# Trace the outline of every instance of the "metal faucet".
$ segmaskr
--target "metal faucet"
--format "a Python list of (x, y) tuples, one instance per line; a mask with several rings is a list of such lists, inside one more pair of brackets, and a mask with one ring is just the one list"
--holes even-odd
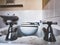
[(51, 26), (53, 24), (57, 24), (57, 22), (53, 23), (52, 21), (47, 21), (49, 22), (43, 22), (43, 24), (48, 24), (47, 30), (46, 28), (43, 28), (44, 36), (44, 40), (50, 42), (56, 42), (56, 39), (53, 33), (53, 30)]
[(12, 41), (17, 39), (17, 35), (13, 34), (16, 33), (17, 29), (14, 30), (13, 27), (13, 25), (11, 21), (9, 28), (8, 29), (8, 33), (6, 37), (6, 40), (8, 40)]
[(0, 15), (0, 17), (2, 17), (6, 25), (9, 25), (8, 32), (8, 34), (6, 36), (6, 41), (12, 41), (17, 39), (17, 36), (13, 34), (17, 31), (17, 27), (14, 31), (13, 26), (15, 24), (17, 24), (18, 17), (16, 16), (6, 16)]

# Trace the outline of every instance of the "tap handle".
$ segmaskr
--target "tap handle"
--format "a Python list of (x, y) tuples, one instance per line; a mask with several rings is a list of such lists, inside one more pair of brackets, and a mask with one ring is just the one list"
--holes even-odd
[(47, 25), (51, 24), (49, 25), (54, 24), (55, 24), (56, 26), (57, 22), (47, 21), (48, 22), (43, 22), (43, 24), (49, 24)]
[(51, 23), (57, 25), (57, 22), (53, 22), (55, 23)]
[(43, 24), (47, 24), (47, 22), (43, 22)]

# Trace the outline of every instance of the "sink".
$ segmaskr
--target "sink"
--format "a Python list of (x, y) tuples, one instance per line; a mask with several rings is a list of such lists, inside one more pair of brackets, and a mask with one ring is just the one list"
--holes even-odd
[(60, 45), (60, 36), (55, 37), (57, 38), (57, 41), (56, 42), (52, 42), (51, 44), (51, 42), (47, 42), (43, 40), (43, 39), (36, 36), (29, 36), (21, 37), (14, 41), (5, 41), (5, 37), (7, 36), (4, 36), (0, 37), (0, 45)]
[(6, 36), (4, 35), (5, 36), (1, 36), (0, 39), (0, 43), (7, 43), (9, 42), (5, 40)]
[(60, 34), (60, 30), (54, 28), (53, 31), (55, 35), (55, 36), (59, 36)]
[(21, 45), (36, 45), (40, 43), (40, 40), (38, 43), (37, 40), (39, 40), (41, 38), (37, 39), (39, 38), (36, 36), (29, 36), (21, 37), (16, 40), (12, 41), (6, 41), (5, 38), (7, 36), (1, 36), (0, 39), (0, 45), (4, 44), (2, 45), (9, 45), (7, 44), (14, 45), (18, 45), (16, 44)]

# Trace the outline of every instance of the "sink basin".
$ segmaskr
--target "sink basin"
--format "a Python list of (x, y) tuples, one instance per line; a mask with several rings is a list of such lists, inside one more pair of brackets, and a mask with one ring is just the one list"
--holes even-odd
[(27, 36), (32, 35), (36, 34), (37, 30), (38, 30), (38, 26), (31, 26), (33, 25), (25, 26), (27, 25), (23, 26), (20, 27), (20, 31), (21, 31), (23, 35), (29, 35)]

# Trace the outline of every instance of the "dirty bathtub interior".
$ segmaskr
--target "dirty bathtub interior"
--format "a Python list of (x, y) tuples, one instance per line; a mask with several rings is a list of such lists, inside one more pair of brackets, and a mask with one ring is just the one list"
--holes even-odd
[(16, 44), (20, 45), (18, 44), (23, 45), (56, 45), (60, 44), (60, 36), (57, 36), (56, 39), (58, 41), (54, 42), (47, 42), (42, 39), (44, 38), (40, 38), (36, 36), (27, 36), (16, 39), (18, 40), (10, 41), (6, 41), (5, 38), (7, 36), (3, 36), (1, 37), (0, 38), (0, 44), (4, 44), (2, 45), (6, 44), (10, 44), (15, 45), (13, 44), (17, 45)]

